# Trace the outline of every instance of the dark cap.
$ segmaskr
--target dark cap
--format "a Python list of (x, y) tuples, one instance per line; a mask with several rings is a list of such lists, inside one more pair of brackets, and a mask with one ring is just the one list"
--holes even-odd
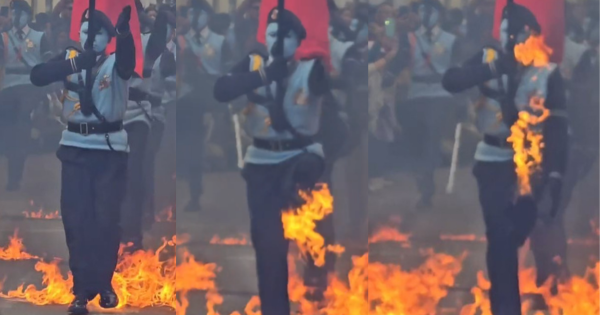
[[(110, 19), (101, 11), (95, 10), (93, 16), (96, 27), (96, 32), (100, 27), (106, 29), (109, 36), (113, 37), (117, 36), (115, 28)], [(81, 24), (85, 22), (89, 22), (89, 18), (88, 9), (86, 9), (82, 15)]]
[(503, 9), (502, 19), (508, 19), (508, 30), (509, 34), (517, 34), (523, 30), (527, 26), (531, 29), (540, 34), (542, 31), (541, 26), (538, 22), (535, 16), (529, 9), (524, 6), (517, 4), (513, 3), (508, 5)]
[(278, 23), (279, 14), (282, 14), (281, 19), (285, 33), (289, 32), (289, 30), (293, 30), (298, 36), (299, 40), (304, 40), (306, 37), (306, 30), (303, 25), (300, 19), (292, 12), (288, 10), (284, 10), (284, 11), (280, 13), (276, 7), (269, 12), (268, 16), (267, 25), (273, 23)]
[(33, 12), (33, 11), (29, 3), (23, 0), (13, 0), (12, 2), (11, 0), (10, 7), (12, 9), (19, 10), (27, 13), (31, 16)]

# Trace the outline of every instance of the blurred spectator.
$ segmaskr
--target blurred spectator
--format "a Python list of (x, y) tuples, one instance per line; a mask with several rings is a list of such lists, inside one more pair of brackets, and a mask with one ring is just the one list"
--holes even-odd
[(258, 28), (258, 23), (260, 7), (260, 0), (244, 0), (240, 5), (235, 13), (234, 22), (234, 35), (236, 40), (239, 53), (243, 55), (249, 52), (259, 45), (256, 39)]
[(73, 10), (73, 0), (60, 0), (55, 7), (52, 13), (52, 18), (53, 22), (62, 20), (70, 23), (71, 19), (71, 15)]
[(495, 0), (472, 0), (466, 10), (467, 28), (467, 40), (473, 42), (473, 45), (479, 47), (495, 43), (495, 41), (492, 35), (494, 19), (495, 4)]

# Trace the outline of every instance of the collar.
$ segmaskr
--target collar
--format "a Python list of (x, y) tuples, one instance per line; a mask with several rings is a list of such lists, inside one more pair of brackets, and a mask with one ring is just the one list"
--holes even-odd
[[(27, 37), (28, 33), (29, 35), (30, 29), (28, 25), (26, 25), (22, 30), (22, 31), (24, 35), (24, 37)], [(14, 26), (11, 31), (12, 31), (13, 35), (16, 35), (17, 34), (17, 30)]]
[[(442, 31), (438, 24), (431, 30), (432, 38), (437, 38), (441, 32)], [(423, 36), (426, 34), (427, 30), (424, 26), (420, 26), (420, 28), (416, 31), (417, 35)]]

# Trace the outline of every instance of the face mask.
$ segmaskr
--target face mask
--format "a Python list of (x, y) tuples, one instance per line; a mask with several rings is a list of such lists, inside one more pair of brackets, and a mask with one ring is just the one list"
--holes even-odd
[[(197, 22), (195, 25), (195, 30), (199, 31), (205, 28), (208, 24), (208, 15), (205, 11), (201, 11), (198, 17)], [(192, 23), (194, 20), (195, 11), (192, 9), (190, 9), (188, 13), (188, 18)]]
[(419, 8), (419, 15), (422, 23), (427, 29), (431, 29), (437, 25), (440, 17), (440, 14), (438, 10), (429, 6), (421, 5)]
[[(505, 50), (507, 49), (509, 37), (508, 30), (508, 20), (504, 19), (501, 23), (500, 28), (500, 42), (502, 46)], [(530, 35), (529, 32), (523, 31), (522, 31), (518, 33), (515, 44), (523, 43), (528, 39)]]
[[(296, 51), (300, 44), (299, 40), (296, 33), (294, 31), (290, 31), (284, 39), (284, 52), (283, 54), (285, 59), (288, 59), (294, 56)], [(266, 33), (266, 43), (268, 50), (271, 55), (277, 39), (278, 27), (278, 23), (271, 23), (267, 26)]]
[(15, 10), (12, 10), (13, 22), (13, 26), (18, 29), (22, 29), (29, 23), (30, 19), (30, 18), (29, 14), (20, 10), (19, 11)]
[[(95, 35), (95, 39), (93, 45), (93, 50), (98, 53), (100, 53), (104, 51), (110, 41), (110, 37), (105, 29), (101, 28)], [(88, 22), (84, 22), (81, 26), (80, 33), (80, 43), (82, 47), (84, 47), (88, 37)]]

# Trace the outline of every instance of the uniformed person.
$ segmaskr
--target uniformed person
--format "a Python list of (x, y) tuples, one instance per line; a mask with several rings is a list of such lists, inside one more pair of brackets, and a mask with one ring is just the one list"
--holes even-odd
[[(287, 289), (288, 279), (288, 267), (287, 262), (288, 242), (285, 238), (281, 218), (281, 211), (298, 205), (298, 189), (312, 189), (322, 174), (324, 166), (322, 145), (313, 139), (319, 130), (322, 95), (329, 93), (328, 78), (324, 67), (319, 59), (291, 60), (297, 48), (306, 36), (306, 31), (298, 17), (289, 11), (279, 12), (275, 8), (269, 13), (266, 31), (266, 41), (269, 57), (253, 53), (234, 66), (231, 72), (217, 80), (214, 91), (216, 100), (226, 103), (246, 94), (252, 103), (242, 111), (244, 129), (253, 139), (253, 144), (248, 147), (245, 157), (245, 164), (242, 174), (247, 184), (247, 196), (251, 222), (251, 237), (256, 256), (262, 315), (278, 315), (291, 313)], [(277, 51), (276, 39), (279, 27), (284, 27), (283, 51)], [(286, 86), (278, 92), (277, 83), (286, 80)], [(283, 14), (280, 26), (277, 22), (278, 14)]]
[(15, 0), (10, 3), (13, 26), (9, 31), (3, 32), (0, 50), (1, 58), (4, 69), (4, 77), (2, 81), (2, 90), (0, 94), (0, 129), (8, 164), (8, 182), (6, 188), (9, 191), (19, 190), (23, 174), (26, 158), (31, 145), (31, 113), (45, 96), (42, 90), (32, 86), (29, 76), (33, 67), (47, 59), (51, 56), (51, 45), (44, 33), (32, 29), (27, 25), (32, 21), (33, 11), (29, 4), (23, 0)]
[[(69, 253), (69, 264), (74, 280), (73, 293), (75, 297), (68, 310), (70, 314), (87, 314), (87, 302), (100, 294), (100, 307), (111, 308), (117, 307), (118, 299), (111, 284), (117, 261), (120, 241), (119, 217), (126, 187), (128, 136), (122, 124), (127, 105), (129, 82), (135, 67), (135, 48), (129, 25), (132, 7), (128, 6), (122, 10), (115, 27), (104, 13), (96, 10), (93, 17), (98, 26), (94, 31), (89, 29), (89, 15), (87, 9), (81, 20), (80, 37), (83, 48), (90, 31), (97, 33), (92, 47), (81, 52), (72, 47), (45, 63), (33, 67), (31, 75), (31, 82), (38, 87), (61, 81), (65, 82), (64, 107), (64, 117), (68, 122), (68, 127), (63, 133), (57, 155), (62, 164), (61, 211)], [(85, 84), (87, 69), (93, 69), (93, 86), (91, 91), (86, 89)], [(116, 53), (106, 55), (106, 46), (116, 36)]]
[(124, 126), (128, 136), (129, 147), (128, 166), (128, 187), (126, 196), (123, 206), (121, 224), (123, 231), (122, 243), (131, 245), (127, 247), (128, 251), (134, 251), (142, 249), (143, 233), (142, 225), (146, 200), (146, 190), (149, 186), (144, 179), (149, 179), (144, 174), (148, 158), (154, 159), (153, 155), (149, 157), (147, 147), (151, 131), (151, 127), (154, 123), (153, 108), (162, 106), (162, 95), (157, 95), (152, 92), (154, 82), (152, 76), (161, 76), (159, 67), (160, 57), (166, 49), (169, 23), (172, 30), (175, 24), (175, 18), (171, 16), (170, 22), (168, 12), (163, 10), (157, 17), (152, 33), (142, 34), (142, 48), (145, 52), (143, 77), (135, 73), (130, 83), (128, 104), (124, 119)]
[(410, 86), (405, 105), (405, 116), (410, 117), (403, 126), (409, 143), (409, 148), (414, 159), (414, 166), (420, 198), (416, 206), (419, 209), (431, 207), (435, 191), (434, 173), (441, 161), (441, 142), (444, 130), (444, 126), (453, 109), (452, 104), (453, 97), (441, 87), (442, 74), (453, 64), (454, 53), (457, 45), (455, 36), (443, 30), (440, 26), (444, 13), (444, 6), (437, 0), (422, 0), (416, 7), (422, 23), (421, 27), (414, 32), (409, 34), (409, 39), (412, 59), (411, 66), (412, 82)]
[[(592, 173), (597, 183), (597, 177), (591, 172), (598, 161), (599, 129), (598, 115), (599, 117), (600, 102), (598, 98), (597, 88), (600, 84), (599, 76), (600, 68), (598, 49), (599, 34), (597, 24), (591, 30), (588, 36), (589, 49), (583, 54), (579, 62), (573, 70), (569, 87), (568, 110), (570, 137), (568, 167), (564, 177), (560, 203), (554, 218), (545, 218), (542, 224), (538, 224), (531, 235), (531, 250), (535, 257), (537, 276), (536, 282), (541, 287), (549, 278), (553, 278), (553, 293), (557, 293), (557, 283), (567, 281), (570, 277), (567, 253), (567, 234), (565, 228), (565, 214), (571, 200), (573, 192), (580, 182)], [(597, 213), (598, 209), (597, 197), (593, 196), (595, 203), (584, 203), (586, 211), (578, 214), (586, 221), (590, 218), (592, 213)]]
[(191, 25), (189, 32), (178, 37), (178, 44), (182, 56), (178, 61), (184, 64), (182, 73), (178, 73), (184, 83), (178, 94), (177, 145), (179, 152), (177, 156), (177, 167), (181, 176), (186, 179), (189, 185), (190, 200), (185, 207), (185, 211), (195, 212), (200, 210), (200, 199), (202, 192), (202, 178), (204, 162), (205, 133), (203, 123), (204, 114), (208, 111), (216, 109), (217, 105), (211, 95), (216, 78), (224, 73), (224, 64), (230, 54), (225, 37), (214, 32), (208, 27), (210, 18), (214, 13), (212, 7), (204, 0), (194, 0), (186, 13)]
[(368, 133), (368, 90), (367, 73), (363, 73), (367, 68), (366, 60), (368, 47), (368, 27), (362, 23), (363, 27), (358, 31), (355, 42), (344, 42), (337, 38), (330, 38), (331, 58), (334, 73), (332, 83), (332, 87), (343, 102), (345, 111), (347, 114), (350, 130), (346, 149), (348, 156), (346, 163), (346, 185), (349, 199), (348, 204), (350, 221), (347, 237), (356, 242), (360, 242), (359, 246), (367, 246), (361, 233), (367, 231), (366, 215), (368, 196), (368, 172), (367, 163), (368, 145), (367, 141)]
[[(541, 33), (541, 28), (534, 15), (525, 7), (515, 4), (504, 9), (501, 27), (501, 39), (502, 49), (486, 48), (471, 58), (463, 66), (450, 68), (444, 75), (443, 83), (446, 90), (455, 93), (478, 86), (482, 95), (482, 102), (477, 108), (477, 124), (483, 135), (483, 140), (478, 144), (475, 155), (476, 162), (473, 172), (478, 184), (480, 202), (482, 207), (488, 243), (486, 260), (491, 286), (490, 292), (491, 310), (494, 315), (521, 314), (521, 306), (518, 273), (518, 247), (525, 242), (536, 222), (536, 204), (530, 195), (516, 198), (517, 182), (512, 145), (507, 140), (511, 133), (509, 128), (517, 121), (519, 111), (528, 111), (536, 114), (529, 105), (533, 97), (543, 98), (545, 107), (550, 110), (550, 116), (541, 124), (544, 142), (542, 172), (532, 178), (535, 184), (533, 188), (535, 201), (539, 202), (539, 209), (540, 217), (548, 217), (558, 205), (562, 175), (566, 169), (567, 137), (567, 122), (565, 112), (565, 89), (561, 75), (556, 64), (551, 63), (540, 67), (518, 64), (509, 45), (509, 38), (514, 38), (517, 43), (525, 42), (530, 36)], [(551, 205), (545, 204), (543, 200), (548, 200)]]
[(166, 24), (162, 32), (166, 33), (167, 42), (164, 50), (153, 66), (150, 87), (150, 93), (153, 97), (162, 100), (157, 104), (153, 104), (151, 111), (151, 125), (149, 139), (147, 146), (147, 150), (144, 160), (144, 184), (146, 185), (145, 192), (146, 199), (145, 206), (146, 227), (149, 227), (154, 220), (156, 212), (155, 203), (155, 161), (161, 144), (166, 123), (166, 118), (168, 107), (176, 102), (176, 46), (175, 42), (176, 26), (174, 7), (164, 5), (159, 8), (159, 13), (160, 19), (166, 18)]

